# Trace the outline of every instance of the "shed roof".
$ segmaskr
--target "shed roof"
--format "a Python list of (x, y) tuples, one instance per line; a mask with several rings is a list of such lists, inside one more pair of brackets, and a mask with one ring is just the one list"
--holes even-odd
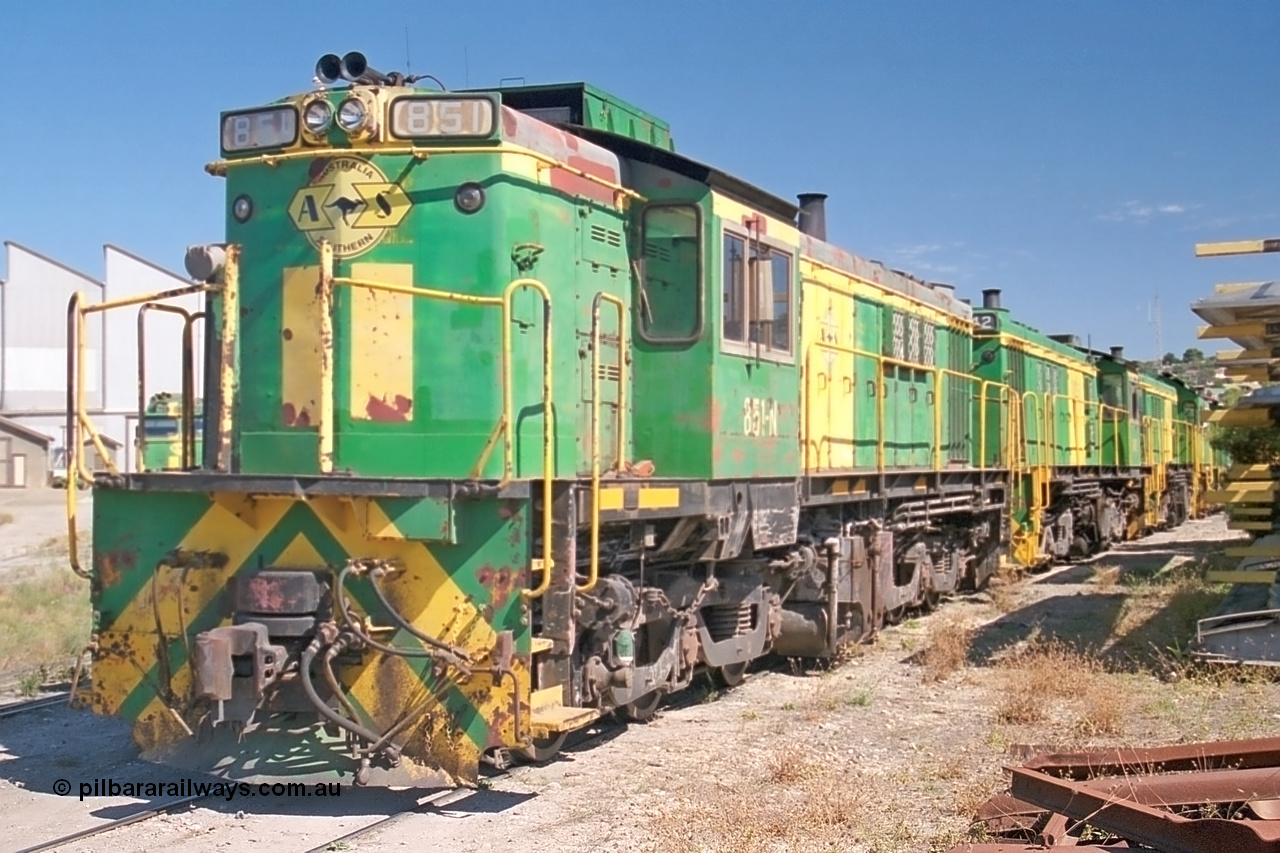
[(47, 435), (9, 418), (0, 416), (0, 433), (7, 433), (18, 436), (39, 444), (47, 451), (54, 439)]

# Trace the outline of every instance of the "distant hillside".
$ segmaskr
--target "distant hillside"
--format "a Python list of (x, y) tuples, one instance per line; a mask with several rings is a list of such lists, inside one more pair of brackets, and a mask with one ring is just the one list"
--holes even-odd
[(1208, 356), (1197, 348), (1188, 348), (1181, 357), (1167, 352), (1160, 361), (1140, 362), (1143, 369), (1158, 373), (1171, 373), (1192, 387), (1202, 391), (1207, 397), (1226, 406), (1233, 405), (1239, 397), (1258, 387), (1260, 383), (1250, 382), (1235, 382), (1225, 377), (1221, 368), (1212, 356)]

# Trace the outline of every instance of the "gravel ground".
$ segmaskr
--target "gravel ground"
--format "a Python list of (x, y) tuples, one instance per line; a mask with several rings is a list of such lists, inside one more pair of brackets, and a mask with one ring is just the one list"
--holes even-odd
[[(1275, 731), (1280, 688), (1266, 680), (1189, 677), (1163, 642), (1169, 618), (1190, 606), (1211, 607), (1215, 596), (1194, 584), (1157, 585), (1180, 562), (1201, 559), (1231, 535), (1221, 515), (1130, 544), (1091, 563), (1071, 565), (986, 593), (961, 597), (935, 613), (888, 629), (839, 666), (824, 672), (796, 672), (785, 666), (754, 672), (742, 687), (664, 711), (651, 724), (612, 728), (584, 749), (569, 748), (552, 763), (490, 778), (480, 790), (449, 793), (440, 803), (441, 792), (342, 789), (340, 799), (237, 798), (230, 802), (209, 802), (64, 848), (75, 851), (308, 850), (390, 814), (421, 806), (374, 834), (330, 848), (351, 851), (399, 848), (432, 851), (698, 851), (940, 850), (965, 837), (972, 809), (1005, 784), (1002, 770), (1018, 744), (1065, 746), (1164, 743), (1211, 738), (1257, 736)], [(0, 721), (0, 848), (15, 849), (127, 814), (145, 801), (127, 798), (76, 798), (78, 783), (100, 776), (166, 781), (182, 774), (139, 763), (120, 724), (60, 708)], [(1088, 651), (1091, 657), (1055, 663), (1049, 678), (1018, 665), (1017, 652), (1054, 639)], [(937, 671), (930, 652), (962, 636), (957, 668)], [(1034, 696), (1036, 716), (1010, 714), (1010, 706)], [(59, 777), (73, 782), (71, 797), (49, 793)]]
[[(33, 556), (40, 557), (57, 549), (60, 555), (65, 553), (67, 531), (65, 491), (58, 489), (35, 488), (18, 490), (0, 490), (0, 518), (12, 518), (0, 525), (0, 577), (13, 570), (31, 565)], [(82, 537), (87, 541), (92, 515), (92, 499), (89, 490), (78, 494), (77, 511), (80, 520), (79, 529)]]

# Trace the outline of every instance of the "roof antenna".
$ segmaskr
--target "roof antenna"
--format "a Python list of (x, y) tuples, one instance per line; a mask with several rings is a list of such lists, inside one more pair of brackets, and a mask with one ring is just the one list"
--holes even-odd
[(405, 69), (408, 76), (411, 72), (410, 45), (409, 42), (409, 27), (407, 24), (405, 27), (406, 63)]

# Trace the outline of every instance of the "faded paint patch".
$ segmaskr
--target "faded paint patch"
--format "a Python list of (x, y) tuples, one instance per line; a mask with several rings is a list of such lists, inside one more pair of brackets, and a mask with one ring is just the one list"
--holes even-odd
[[(414, 296), (356, 287), (351, 289), (350, 360), (350, 414), (353, 419), (393, 422), (412, 421), (414, 358)], [(407, 287), (413, 287), (413, 264), (352, 263), (352, 279)]]
[[(550, 175), (550, 182), (552, 187), (568, 194), (585, 197), (611, 205), (615, 203), (615, 195), (613, 190), (596, 182), (560, 168), (552, 167)], [(569, 156), (566, 164), (582, 172), (604, 180), (617, 183), (616, 171), (608, 166), (582, 156)]]
[(318, 292), (319, 266), (285, 268), (283, 272), (281, 346), (282, 372), (282, 422), (285, 427), (304, 428), (312, 425), (312, 412), (317, 411), (320, 392), (319, 360), (321, 307)]

